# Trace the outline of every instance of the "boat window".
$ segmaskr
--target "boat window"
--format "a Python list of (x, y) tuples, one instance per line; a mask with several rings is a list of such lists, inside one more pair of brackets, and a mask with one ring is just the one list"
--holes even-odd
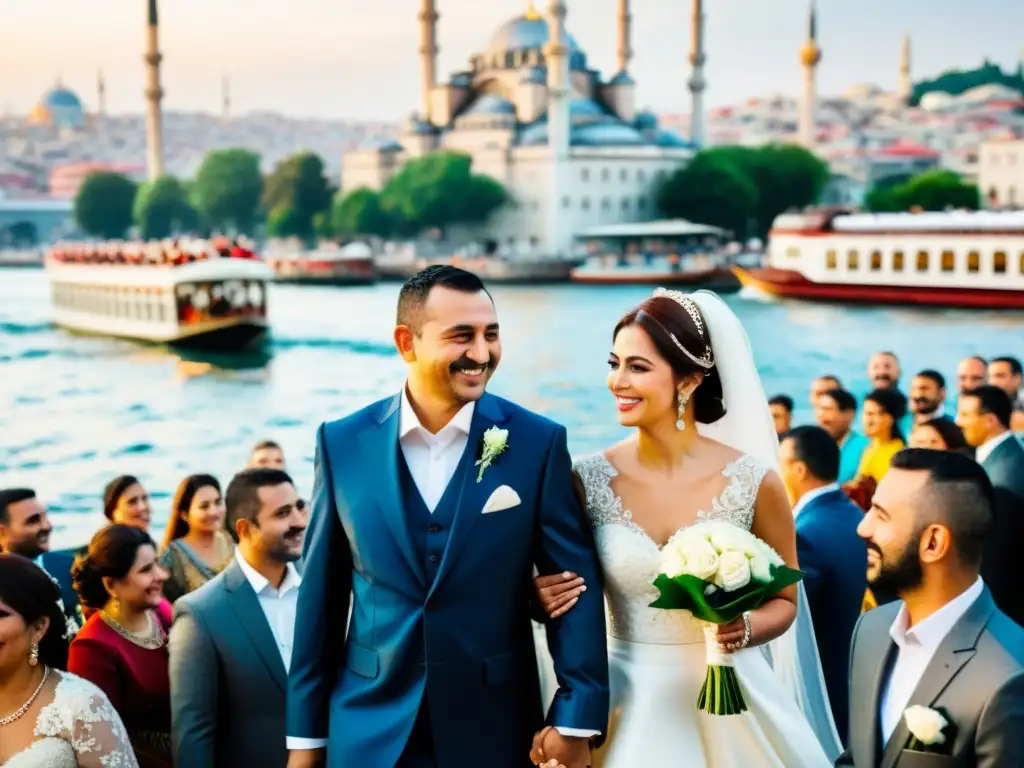
[(829, 249), (826, 254), (826, 263), (827, 269), (832, 270), (837, 269), (837, 255), (836, 251)]
[(790, 258), (799, 258), (800, 252), (798, 248), (794, 246), (792, 246), (786, 249), (786, 256)]
[(998, 251), (994, 253), (993, 264), (993, 271), (997, 274), (1005, 274), (1007, 270), (1007, 254), (1003, 251)]
[(878, 250), (874, 250), (871, 254), (871, 267), (870, 267), (872, 271), (881, 271), (882, 267), (882, 253)]
[(917, 253), (916, 266), (918, 272), (927, 272), (929, 268), (929, 253), (924, 250), (919, 250)]
[(951, 250), (944, 250), (941, 255), (941, 268), (943, 272), (954, 272), (956, 264), (955, 252)]
[(859, 262), (858, 253), (857, 251), (852, 249), (848, 251), (848, 270), (857, 270)]
[(892, 268), (894, 272), (902, 272), (904, 267), (904, 255), (903, 251), (898, 250), (893, 252), (892, 259)]
[(978, 273), (980, 270), (980, 255), (978, 251), (969, 251), (967, 258), (967, 269), (969, 273)]

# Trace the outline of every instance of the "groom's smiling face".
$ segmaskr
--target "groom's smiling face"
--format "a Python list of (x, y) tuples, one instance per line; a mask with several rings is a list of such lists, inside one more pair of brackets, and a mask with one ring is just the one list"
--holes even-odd
[(497, 318), (492, 300), (486, 292), (465, 292), (436, 285), (431, 291), (422, 307), (416, 326), (403, 333), (401, 325), (396, 336), (400, 350), (410, 366), (410, 376), (415, 376), (421, 385), (426, 386), (434, 397), (459, 403), (475, 401), (481, 397), (502, 355)]

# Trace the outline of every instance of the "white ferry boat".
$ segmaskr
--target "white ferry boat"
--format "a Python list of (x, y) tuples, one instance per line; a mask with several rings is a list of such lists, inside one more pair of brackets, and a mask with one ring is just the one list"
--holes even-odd
[(832, 211), (819, 211), (800, 214), (784, 214), (776, 219), (770, 234), (768, 265), (760, 269), (732, 267), (742, 284), (772, 295), (810, 300), (996, 309), (1024, 309), (1024, 212), (940, 212), (880, 214), (854, 214)]
[(94, 246), (57, 246), (48, 254), (45, 265), (50, 278), (54, 323), (70, 330), (150, 342), (229, 350), (243, 349), (262, 338), (267, 330), (267, 285), (274, 277), (272, 270), (249, 252), (245, 257), (222, 255), (213, 247), (170, 248), (159, 244)]

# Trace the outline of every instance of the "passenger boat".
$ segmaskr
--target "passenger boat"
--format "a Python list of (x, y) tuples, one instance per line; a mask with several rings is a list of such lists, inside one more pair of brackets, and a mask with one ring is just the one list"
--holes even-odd
[(717, 227), (697, 224), (684, 220), (668, 220), (639, 223), (624, 223), (598, 226), (576, 235), (576, 254), (582, 261), (569, 272), (572, 282), (594, 285), (621, 285), (626, 284), (669, 285), (710, 288), (720, 292), (738, 291), (741, 285), (731, 271), (727, 244), (729, 233)]
[(275, 273), (277, 282), (296, 284), (345, 286), (374, 284), (378, 277), (371, 249), (363, 243), (352, 243), (342, 248), (321, 247), (314, 251), (303, 252), (296, 249), (278, 254), (265, 254), (265, 262)]
[(994, 309), (1024, 309), (1024, 211), (995, 212), (942, 212), (867, 214), (832, 211), (817, 211), (800, 214), (784, 214), (776, 219), (770, 234), (768, 264), (762, 268), (732, 267), (742, 284), (775, 296), (809, 300)]
[(226, 245), (201, 241), (166, 243), (144, 243), (58, 244), (47, 254), (45, 266), (50, 278), (54, 323), (70, 330), (143, 341), (232, 351), (250, 347), (267, 332), (267, 285), (274, 273), (249, 249), (236, 244)]

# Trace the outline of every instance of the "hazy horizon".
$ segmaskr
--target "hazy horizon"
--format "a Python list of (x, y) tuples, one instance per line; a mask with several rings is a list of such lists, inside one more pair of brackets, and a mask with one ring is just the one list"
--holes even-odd
[[(160, 7), (164, 107), (170, 111), (220, 113), (223, 76), (231, 81), (232, 113), (269, 112), (308, 119), (399, 121), (419, 105), (418, 1), (381, 0), (344, 8), (328, 0), (249, 0), (244, 7), (221, 0), (165, 0)], [(972, 69), (987, 59), (1014, 70), (1021, 58), (1024, 3), (995, 0), (904, 0), (896, 8), (883, 0), (832, 0), (818, 3), (818, 36), (824, 57), (817, 70), (820, 94), (837, 94), (853, 84), (871, 82), (891, 90), (897, 84), (900, 43), (905, 30), (911, 34), (913, 79), (925, 79), (950, 69)], [(5, 31), (13, 31), (0, 48), (0, 101), (6, 113), (26, 115), (57, 79), (78, 93), (90, 111), (95, 110), (97, 73), (104, 72), (108, 114), (140, 114), (143, 109), (145, 0), (103, 0), (104, 14), (80, 0), (5, 0)], [(743, 0), (705, 1), (707, 107), (723, 106), (775, 94), (797, 95), (801, 81), (798, 52), (806, 36), (808, 2), (792, 0), (770, 4)], [(633, 75), (638, 84), (638, 106), (664, 113), (689, 112), (689, 1), (633, 0)], [(527, 0), (488, 0), (485, 7), (469, 0), (438, 0), (439, 78), (465, 68), (470, 55), (483, 50), (498, 26), (527, 9)], [(617, 0), (586, 0), (568, 0), (568, 28), (589, 57), (590, 65), (608, 76), (615, 68)], [(224, 32), (237, 27), (235, 40)]]

